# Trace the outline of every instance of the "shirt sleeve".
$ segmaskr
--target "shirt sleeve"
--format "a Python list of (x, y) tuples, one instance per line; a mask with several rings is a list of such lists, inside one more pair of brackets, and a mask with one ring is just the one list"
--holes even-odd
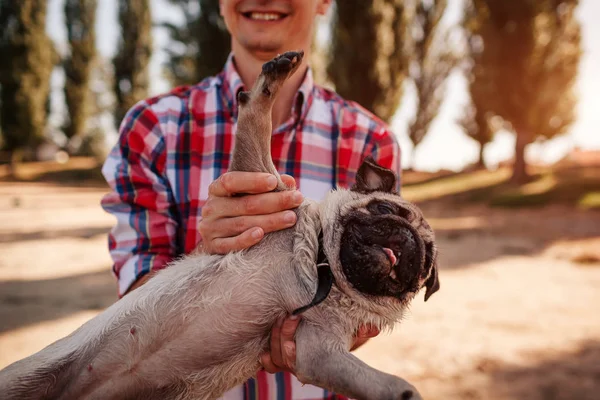
[(119, 129), (119, 138), (103, 165), (102, 172), (111, 190), (101, 201), (102, 208), (116, 218), (116, 223), (110, 231), (108, 241), (110, 254), (113, 261), (113, 272), (118, 280), (118, 294), (121, 298), (133, 283), (152, 270), (164, 268), (176, 255), (175, 238), (178, 224), (175, 215), (175, 204), (169, 183), (165, 175), (166, 147), (159, 120), (148, 104), (141, 102), (132, 108), (125, 117)]
[(389, 128), (379, 126), (373, 133), (372, 131), (371, 139), (365, 147), (365, 154), (363, 154), (363, 158), (369, 155), (381, 166), (392, 170), (398, 178), (396, 182), (396, 190), (400, 193), (402, 173), (401, 162), (401, 151), (398, 140), (395, 135)]

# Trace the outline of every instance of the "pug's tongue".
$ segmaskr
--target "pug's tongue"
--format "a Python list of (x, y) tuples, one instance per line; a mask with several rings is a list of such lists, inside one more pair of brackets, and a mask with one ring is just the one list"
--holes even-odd
[(396, 256), (393, 251), (393, 250), (384, 247), (383, 250), (385, 252), (389, 259), (392, 266), (394, 266), (395, 265), (397, 260)]

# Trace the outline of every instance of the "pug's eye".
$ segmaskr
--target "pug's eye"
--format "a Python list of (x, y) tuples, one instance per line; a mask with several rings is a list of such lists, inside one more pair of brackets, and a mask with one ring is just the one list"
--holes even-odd
[(396, 212), (395, 208), (390, 205), (391, 204), (385, 203), (379, 203), (376, 208), (377, 208), (378, 213), (383, 215), (386, 214), (395, 214)]

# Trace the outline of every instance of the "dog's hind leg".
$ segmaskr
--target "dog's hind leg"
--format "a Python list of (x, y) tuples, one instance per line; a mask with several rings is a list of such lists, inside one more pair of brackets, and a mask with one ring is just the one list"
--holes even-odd
[(237, 130), (235, 138), (235, 144), (230, 164), (229, 171), (263, 172), (274, 174), (279, 180), (278, 190), (286, 190), (285, 185), (281, 181), (272, 161), (271, 154), (272, 116), (272, 107), (279, 90), (288, 77), (292, 75), (302, 63), (303, 51), (296, 52), (292, 51), (283, 54), (264, 64), (262, 70), (251, 91), (238, 93), (239, 108)]
[(301, 382), (318, 386), (348, 397), (359, 400), (420, 400), (421, 396), (413, 386), (401, 378), (377, 370), (369, 366), (350, 353), (346, 350), (347, 344), (342, 343), (335, 335), (326, 333), (309, 323), (303, 322), (299, 327), (296, 334), (296, 374)]

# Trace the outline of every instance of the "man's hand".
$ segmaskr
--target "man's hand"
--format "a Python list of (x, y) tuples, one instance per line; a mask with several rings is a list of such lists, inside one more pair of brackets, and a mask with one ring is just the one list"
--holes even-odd
[[(260, 358), (260, 362), (266, 372), (273, 373), (284, 371), (295, 373), (296, 348), (294, 338), (300, 319), (295, 316), (291, 316), (285, 319), (281, 319), (276, 322), (271, 332), (270, 347), (270, 352), (263, 353)], [(354, 338), (354, 342), (351, 348), (352, 351), (363, 345), (369, 339), (378, 335), (379, 331), (377, 328), (369, 326), (361, 326)]]
[[(211, 254), (222, 254), (247, 248), (259, 242), (266, 233), (279, 230), (293, 226), (296, 221), (296, 215), (291, 209), (300, 205), (304, 199), (299, 191), (270, 192), (277, 186), (277, 180), (273, 175), (266, 173), (255, 173), (235, 171), (225, 173), (209, 185), (209, 196), (202, 209), (202, 219), (198, 228), (202, 238), (201, 246), (204, 253)], [(295, 181), (290, 175), (281, 175), (282, 180), (287, 186), (295, 188)], [(231, 197), (238, 193), (251, 194), (243, 197)]]

